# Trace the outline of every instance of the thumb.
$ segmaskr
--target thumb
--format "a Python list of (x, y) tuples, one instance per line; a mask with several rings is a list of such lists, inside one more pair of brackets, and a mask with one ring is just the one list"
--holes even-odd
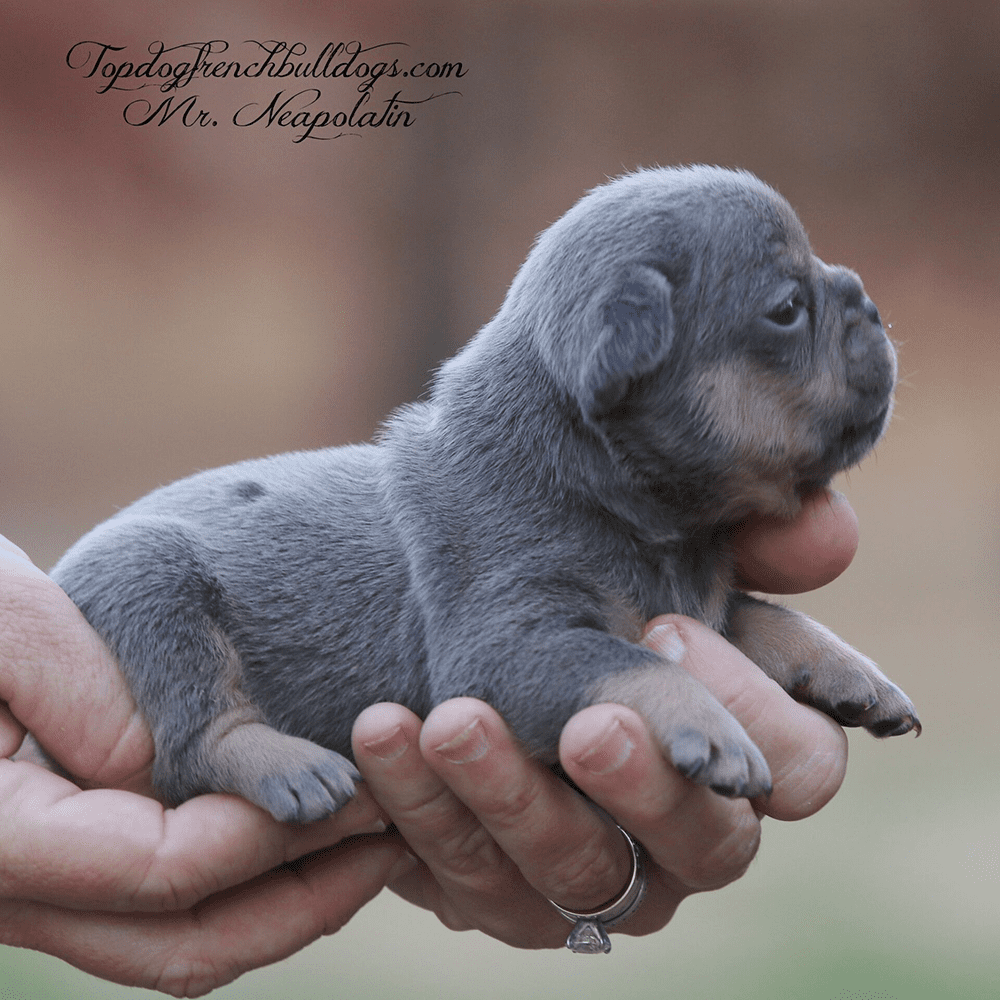
[(94, 784), (123, 786), (134, 782), (153, 760), (152, 738), (136, 707), (110, 651), (61, 588), (31, 562), (18, 547), (0, 535), (0, 701), (7, 706), (0, 714), (0, 748), (9, 751), (26, 728), (49, 753), (72, 774)]

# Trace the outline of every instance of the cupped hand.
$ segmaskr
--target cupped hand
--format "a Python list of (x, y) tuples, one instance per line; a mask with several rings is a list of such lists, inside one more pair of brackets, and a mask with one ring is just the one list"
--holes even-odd
[[(43, 950), (101, 978), (187, 996), (201, 995), (252, 968), (283, 958), (321, 935), (333, 933), (382, 888), (406, 849), (398, 837), (384, 835), (384, 815), (366, 790), (333, 818), (307, 826), (281, 825), (259, 809), (233, 796), (205, 795), (168, 811), (153, 799), (121, 787), (145, 789), (154, 746), (110, 654), (65, 594), (14, 545), (0, 538), (0, 943)], [(89, 785), (120, 786), (87, 790), (33, 763), (9, 759), (20, 743), (29, 728), (62, 765)]]
[[(603, 814), (547, 768), (525, 756), (501, 718), (483, 702), (462, 698), (436, 707), (423, 724), (401, 705), (374, 705), (359, 717), (354, 730), (355, 757), (368, 785), (410, 846), (409, 870), (390, 883), (398, 895), (432, 911), (451, 929), (475, 928), (520, 947), (557, 947), (564, 943), (570, 926), (547, 900), (573, 910), (592, 910), (617, 897), (627, 882), (632, 858), (615, 821), (645, 846), (650, 883), (645, 902), (616, 931), (643, 935), (663, 927), (688, 894), (723, 887), (743, 875), (759, 846), (763, 815), (789, 820), (804, 819), (825, 805), (841, 786), (847, 762), (847, 737), (831, 719), (794, 701), (721, 636), (691, 619), (668, 615), (649, 623), (643, 642), (682, 663), (707, 686), (742, 724), (770, 763), (774, 788), (767, 800), (726, 799), (681, 777), (664, 759), (638, 714), (615, 704), (594, 705), (572, 717), (562, 733), (559, 756), (565, 773)], [(754, 589), (806, 590), (828, 583), (849, 564), (857, 545), (857, 520), (844, 497), (823, 490), (807, 499), (799, 516), (791, 522), (760, 520), (746, 526), (737, 539), (741, 584)]]

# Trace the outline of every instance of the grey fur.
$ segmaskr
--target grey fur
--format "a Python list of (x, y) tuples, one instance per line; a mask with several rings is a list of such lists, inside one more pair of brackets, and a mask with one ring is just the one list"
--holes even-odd
[(666, 611), (692, 615), (754, 650), (762, 669), (848, 723), (892, 733), (918, 726), (912, 704), (858, 653), (791, 617), (778, 624), (800, 643), (793, 655), (773, 638), (771, 608), (733, 591), (729, 530), (753, 510), (792, 515), (803, 493), (864, 456), (889, 420), (895, 356), (857, 276), (813, 258), (798, 220), (781, 197), (748, 173), (697, 167), (640, 171), (593, 190), (539, 238), (494, 319), (438, 373), (431, 397), (392, 416), (376, 443), (266, 458), (201, 473), (147, 495), (82, 538), (55, 567), (53, 575), (113, 649), (155, 737), (154, 786), (169, 804), (212, 790), (241, 793), (282, 819), (312, 820), (338, 808), (354, 793), (349, 734), (358, 712), (380, 699), (402, 702), (421, 715), (453, 695), (476, 695), (497, 707), (529, 750), (552, 762), (561, 728), (571, 714), (595, 700), (621, 700), (644, 712), (667, 755), (687, 775), (728, 795), (759, 795), (771, 788), (766, 761), (736, 722), (687, 672), (634, 642), (644, 621)]

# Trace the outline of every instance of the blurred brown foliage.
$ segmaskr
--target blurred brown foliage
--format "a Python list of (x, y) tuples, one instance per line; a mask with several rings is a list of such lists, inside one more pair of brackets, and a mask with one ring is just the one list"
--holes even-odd
[[(960, 379), (984, 379), (983, 352), (996, 362), (995, 338), (945, 303), (995, 302), (1000, 9), (989, 0), (956, 5), (933, 0), (818, 4), (782, 0), (655, 3), (269, 3), (248, 7), (8, 2), (0, 11), (8, 44), (1, 87), (0, 214), (8, 302), (0, 383), (0, 527), (53, 555), (86, 524), (166, 478), (257, 453), (365, 438), (389, 409), (421, 393), (433, 368), (492, 315), (533, 237), (589, 187), (636, 165), (701, 161), (749, 167), (780, 189), (797, 206), (822, 256), (857, 267), (904, 345), (904, 370), (946, 367)], [(407, 57), (462, 62), (458, 95), (419, 105), (413, 127), (292, 144), (288, 128), (233, 128), (230, 113), (247, 101), (265, 101), (283, 81), (201, 80), (186, 88), (221, 119), (219, 128), (125, 124), (122, 111), (131, 93), (96, 93), (100, 81), (66, 65), (70, 46), (84, 38), (126, 47), (117, 57), (140, 61), (156, 39), (169, 44), (226, 38), (236, 59), (248, 37), (303, 41), (314, 56), (327, 41), (405, 42)], [(323, 81), (324, 93), (345, 104), (351, 85)], [(942, 338), (935, 309), (954, 321)]]

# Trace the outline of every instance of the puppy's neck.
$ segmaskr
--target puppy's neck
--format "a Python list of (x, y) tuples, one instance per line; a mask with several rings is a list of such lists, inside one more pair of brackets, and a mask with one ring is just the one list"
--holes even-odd
[(605, 440), (583, 418), (575, 398), (557, 385), (529, 339), (497, 318), (439, 371), (429, 403), (429, 428), (442, 437), (442, 460), (462, 466), (463, 481), (473, 481), (484, 489), (507, 489), (516, 482), (520, 501), (541, 507), (554, 504), (609, 521), (643, 545), (674, 547), (695, 529), (704, 527), (704, 516), (686, 516), (684, 500), (651, 490), (628, 464), (617, 459)]

